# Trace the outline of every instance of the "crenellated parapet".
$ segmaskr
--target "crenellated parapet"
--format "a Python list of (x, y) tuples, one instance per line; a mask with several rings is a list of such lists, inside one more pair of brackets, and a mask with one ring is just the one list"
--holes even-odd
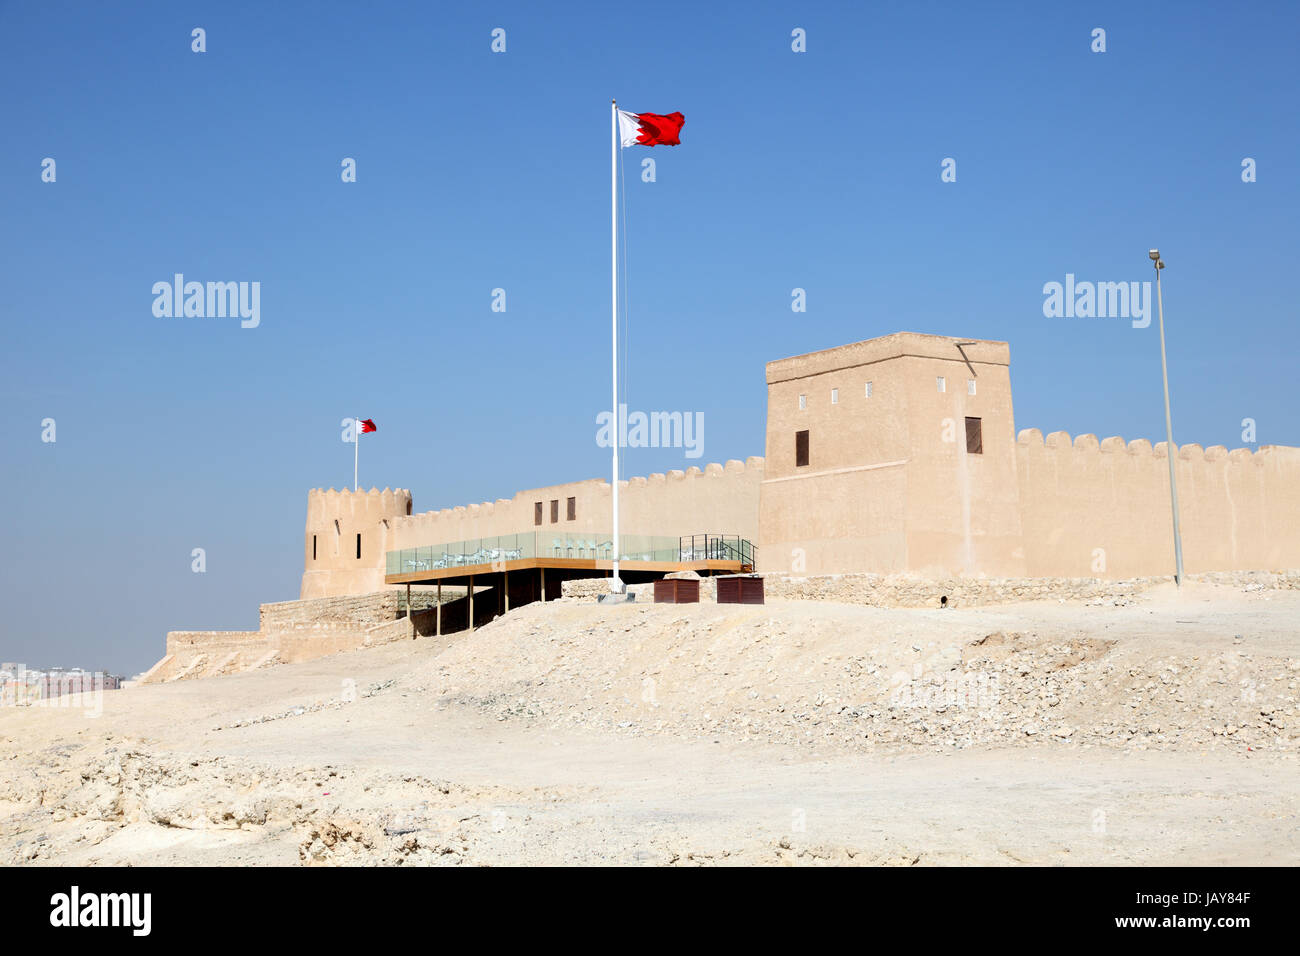
[[(706, 531), (736, 534), (754, 540), (757, 535), (758, 490), (763, 476), (764, 458), (753, 456), (745, 460), (733, 460), (642, 476), (634, 476), (620, 481), (620, 531), (625, 534), (668, 536)], [(393, 549), (533, 532), (609, 533), (611, 523), (611, 483), (599, 478), (521, 491), (513, 497), (413, 514), (394, 521)]]
[[(1172, 572), (1173, 560), (1169, 444), (1114, 436), (1097, 441), (1096, 435), (1053, 432), (1044, 437), (1040, 430), (1028, 427), (1017, 434), (1016, 457), (1024, 543), (1028, 573), (1043, 576), (1100, 574), (1109, 577)], [(1266, 445), (1253, 450), (1190, 442), (1177, 446), (1173, 460), (1185, 561), (1188, 572), (1300, 567), (1300, 448)]]
[[(1017, 450), (1041, 450), (1095, 453), (1106, 455), (1125, 453), (1132, 456), (1164, 460), (1168, 458), (1167, 443), (1162, 441), (1154, 444), (1147, 439), (1137, 439), (1127, 442), (1118, 435), (1099, 440), (1095, 434), (1084, 433), (1072, 438), (1066, 431), (1054, 431), (1045, 436), (1038, 428), (1024, 428), (1017, 433)], [(1188, 443), (1178, 446), (1177, 459), (1189, 462), (1229, 462), (1237, 464), (1250, 463), (1261, 466), (1271, 462), (1300, 460), (1299, 450), (1288, 446), (1262, 445), (1255, 450), (1240, 448), (1229, 451), (1223, 444), (1204, 447), (1197, 443)]]
[(344, 517), (356, 521), (374, 521), (384, 518), (403, 517), (411, 513), (412, 497), (409, 490), (385, 488), (381, 490), (373, 487), (369, 490), (335, 489), (311, 489), (308, 494), (308, 523), (322, 526), (332, 520)]
[(407, 489), (338, 490), (331, 488), (309, 490), (304, 545), (304, 573), (300, 595), (305, 598), (367, 593), (382, 589), (384, 556), (396, 524), (408, 518), (412, 509), (412, 495)]
[[(491, 517), (514, 517), (521, 501), (534, 500), (549, 500), (559, 495), (572, 496), (573, 489), (591, 485), (600, 486), (607, 495), (611, 484), (605, 479), (591, 479), (584, 481), (527, 490), (519, 493), (512, 499), (499, 498), (494, 501), (452, 507), (413, 514), (403, 524), (410, 527), (419, 527), (455, 519), (473, 519)], [(760, 456), (751, 456), (743, 461), (734, 459), (721, 463), (710, 463), (701, 468), (695, 465), (686, 469), (620, 479), (620, 489), (663, 485), (669, 482), (689, 482), (695, 480), (737, 478), (745, 476), (762, 478), (764, 459)]]

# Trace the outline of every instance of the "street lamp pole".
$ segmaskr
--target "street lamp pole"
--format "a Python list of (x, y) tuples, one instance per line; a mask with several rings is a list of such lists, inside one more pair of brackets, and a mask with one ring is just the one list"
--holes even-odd
[(1150, 249), (1149, 258), (1153, 261), (1156, 277), (1161, 357), (1167, 439), (1167, 455), (1169, 471), (1176, 569), (1175, 578), (1177, 586), (1181, 588), (1184, 578), (1184, 572), (1175, 466), (1176, 450), (1173, 437), (1170, 406), (1160, 273), (1164, 264), (1157, 249)]

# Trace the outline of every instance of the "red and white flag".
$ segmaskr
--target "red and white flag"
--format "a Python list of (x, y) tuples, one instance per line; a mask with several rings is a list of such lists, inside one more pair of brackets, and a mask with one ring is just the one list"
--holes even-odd
[(679, 134), (685, 120), (684, 115), (679, 112), (663, 115), (651, 113), (634, 113), (618, 109), (619, 136), (623, 147), (638, 145), (680, 145)]
[(354, 419), (354, 490), (359, 490), (359, 439), (361, 434), (377, 431), (377, 427), (372, 419)]

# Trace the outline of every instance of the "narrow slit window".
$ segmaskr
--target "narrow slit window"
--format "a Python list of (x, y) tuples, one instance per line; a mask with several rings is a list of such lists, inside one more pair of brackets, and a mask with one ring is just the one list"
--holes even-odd
[(965, 417), (966, 437), (966, 449), (968, 454), (982, 454), (982, 419), (977, 417)]
[(362, 552), (361, 533), (357, 533), (356, 538), (356, 556), (359, 561), (362, 556)]
[(572, 521), (576, 519), (576, 497), (567, 497), (567, 520)]
[(938, 392), (942, 393), (946, 391), (946, 385), (945, 378), (941, 376), (936, 378), (937, 390)]
[(865, 383), (865, 398), (872, 398), (873, 388), (873, 384), (870, 380)]
[(968, 395), (973, 396), (977, 394), (977, 388), (975, 379), (968, 379)]
[(550, 501), (550, 523), (557, 523), (559, 519), (559, 499), (554, 499)]
[(535, 525), (539, 526), (543, 524), (543, 503), (539, 501), (535, 503), (535, 514), (534, 512)]
[(806, 410), (806, 394), (800, 394), (798, 399), (799, 403), (799, 410)]
[(796, 467), (808, 466), (809, 462), (809, 430), (801, 430), (796, 432), (795, 439), (795, 447)]
[(312, 539), (312, 559), (314, 562), (317, 558), (317, 536), (313, 534)]
[(838, 388), (831, 388), (831, 404), (838, 404)]

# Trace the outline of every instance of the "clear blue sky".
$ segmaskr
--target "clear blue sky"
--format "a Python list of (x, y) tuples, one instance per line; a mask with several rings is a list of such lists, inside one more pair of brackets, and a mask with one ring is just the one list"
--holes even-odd
[[(1044, 282), (1149, 280), (1148, 246), (1162, 247), (1176, 440), (1241, 446), (1241, 419), (1256, 418), (1259, 443), (1300, 444), (1296, 397), (1297, 113), (1297, 4), (930, 4), (158, 3), (0, 3), (0, 319), (0, 392), (10, 425), (0, 484), (5, 503), (0, 659), (138, 671), (160, 657), (168, 628), (256, 627), (258, 603), (298, 596), (307, 488), (349, 484), (353, 453), (340, 440), (340, 420), (356, 412), (381, 426), (361, 447), (363, 484), (411, 488), (417, 511), (509, 496), (521, 488), (605, 475), (609, 453), (595, 444), (595, 415), (609, 404), (609, 97), (635, 112), (684, 112), (682, 146), (625, 153), (658, 160), (658, 182), (644, 184), (628, 164), (631, 407), (705, 413), (704, 458), (690, 463), (680, 450), (632, 450), (626, 475), (764, 453), (765, 361), (902, 330), (1010, 340), (1017, 426), (1160, 440), (1163, 430), (1156, 324), (1139, 331), (1122, 319), (1045, 319)], [(261, 327), (243, 330), (236, 319), (156, 319), (151, 286), (179, 272), (198, 280), (261, 282)], [(342, 158), (357, 159), (358, 183), (340, 182)], [(807, 289), (808, 313), (791, 313), (792, 288)], [(192, 548), (206, 549), (207, 573), (190, 573)], [(957, 159), (957, 183), (939, 181), (944, 157)], [(207, 30), (207, 53), (191, 53), (192, 28)], [(1257, 160), (1258, 182), (1241, 182), (1242, 158)], [(489, 51), (493, 28), (506, 29), (507, 53)], [(1092, 28), (1106, 29), (1106, 53), (1090, 52)], [(790, 51), (793, 28), (807, 30), (807, 53)], [(57, 443), (41, 442), (42, 419), (57, 420)], [(495, 287), (507, 290), (507, 313), (489, 310)], [(57, 182), (41, 182), (43, 158), (57, 160)]]

